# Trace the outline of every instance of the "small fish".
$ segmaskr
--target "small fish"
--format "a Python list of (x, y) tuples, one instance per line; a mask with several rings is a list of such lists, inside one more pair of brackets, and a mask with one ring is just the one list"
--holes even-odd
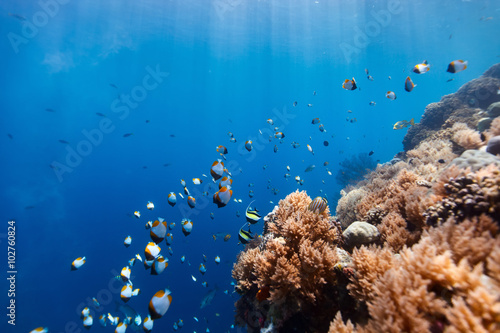
[(278, 152), (278, 148), (276, 144), (274, 147), (274, 153), (277, 153)]
[(115, 85), (116, 84), (111, 83), (109, 85), (114, 88), (117, 89), (119, 88)]
[(245, 143), (245, 148), (248, 150), (246, 151), (251, 151), (253, 147), (252, 146), (252, 140), (247, 140)]
[(199, 178), (194, 178), (193, 179), (192, 178), (193, 184), (198, 185), (199, 185), (204, 181)]
[(371, 151), (367, 154), (370, 156), (374, 154), (374, 151)]
[(245, 223), (240, 229), (239, 232), (238, 237), (240, 241), (242, 244), (246, 244), (251, 241), (251, 240), (255, 238), (252, 235), (250, 231), (244, 230), (242, 229), (249, 223)]
[(134, 211), (134, 213), (133, 213), (136, 218), (140, 218), (141, 215), (139, 211)]
[(122, 136), (124, 137), (128, 137), (134, 134), (132, 133), (127, 133)]
[(251, 202), (249, 202), (251, 203), (247, 206), (245, 214), (246, 215), (246, 219), (250, 224), (254, 224), (258, 222), (258, 221), (261, 217), (261, 215), (259, 214), (257, 209), (252, 209), (250, 206), (255, 200)]
[(147, 209), (149, 210), (153, 210), (154, 208), (154, 204), (150, 201), (148, 201), (147, 205)]
[(275, 138), (281, 139), (285, 137), (285, 135), (281, 132), (276, 132), (275, 134)]
[(96, 115), (102, 117), (106, 117), (106, 115), (102, 114), (104, 113), (96, 112)]
[(307, 148), (309, 152), (311, 152), (314, 156), (314, 152), (312, 148), (309, 144), (307, 144)]
[(314, 164), (310, 165), (305, 169), (305, 172), (310, 172), (314, 170), (315, 166)]
[(459, 60), (454, 60), (448, 65), (447, 72), (453, 73), (457, 73), (466, 69), (468, 64), (468, 62), (467, 61)]
[(439, 159), (438, 162), (438, 163), (443, 164), (447, 162), (443, 159)]
[(320, 123), (320, 119), (318, 118), (314, 118), (311, 123), (313, 124), (317, 124)]
[(156, 292), (149, 303), (149, 314), (153, 320), (160, 318), (167, 312), (172, 301), (171, 293), (169, 289), (164, 289)]
[(405, 89), (407, 92), (411, 92), (414, 88), (416, 85), (414, 84), (409, 76), (408, 75), (405, 81)]
[(84, 256), (85, 257), (80, 257), (74, 260), (71, 265), (71, 270), (76, 270), (78, 269), (86, 263), (86, 257)]
[(357, 87), (356, 82), (354, 78), (351, 79), (353, 80), (349, 80), (347, 79), (343, 82), (342, 87), (343, 88), (347, 90), (355, 90)]
[(327, 207), (328, 203), (327, 199), (322, 197), (317, 196), (314, 200), (312, 200), (308, 207), (308, 210), (313, 212), (314, 213), (320, 214), (324, 212)]
[(294, 101), (293, 104), (294, 107), (296, 107), (298, 103), (296, 102), (298, 101)]
[(10, 137), (8, 138), (12, 140), (13, 139), (13, 135), (9, 133), (7, 133), (7, 136)]
[(413, 69), (412, 70), (414, 73), (421, 74), (428, 72), (430, 70), (430, 66), (427, 61), (424, 61), (423, 63), (415, 65)]
[(449, 79), (445, 82), (450, 82), (454, 80), (452, 77), (451, 79)]
[(406, 120), (399, 121), (393, 125), (393, 129), (396, 130), (397, 130), (411, 126), (415, 124), (414, 122), (414, 118), (413, 117), (410, 121), (406, 121)]
[(374, 78), (370, 75), (368, 75), (367, 78), (368, 80), (373, 81), (374, 81)]
[(8, 13), (8, 15), (21, 21), (26, 21), (26, 17), (25, 17), (21, 15), (12, 13)]
[(269, 120), (268, 118), (266, 122), (271, 125), (274, 125), (274, 123), (273, 119), (269, 118)]
[(131, 236), (127, 236), (124, 241), (124, 243), (125, 247), (129, 247), (131, 244), (132, 240)]
[(307, 104), (308, 107), (312, 107), (314, 105), (310, 104)]
[(184, 218), (181, 222), (182, 226), (182, 231), (185, 236), (188, 236), (192, 231), (193, 226), (193, 222), (189, 219)]
[(64, 144), (69, 144), (69, 142), (65, 140), (59, 139), (61, 140), (57, 140), (61, 143)]
[(329, 142), (325, 140), (324, 143), (323, 141), (324, 146), (329, 146)]
[(365, 70), (366, 75), (369, 75), (369, 71), (366, 67)]
[(397, 98), (395, 93), (392, 91), (387, 91), (386, 95), (385, 95), (388, 99), (393, 100), (395, 100)]
[(31, 205), (27, 206), (24, 207), (25, 210), (29, 210), (35, 208), (35, 206)]
[(202, 275), (204, 275), (205, 274), (207, 270), (205, 265), (202, 262), (199, 266), (199, 270)]
[(177, 137), (176, 136), (175, 134), (170, 134), (169, 136), (173, 138)]
[(220, 145), (216, 147), (217, 153), (218, 151), (221, 155), (223, 154), (227, 154), (228, 152), (227, 148), (221, 145)]
[(370, 101), (369, 104), (371, 106), (375, 106), (376, 104), (376, 102), (372, 101)]

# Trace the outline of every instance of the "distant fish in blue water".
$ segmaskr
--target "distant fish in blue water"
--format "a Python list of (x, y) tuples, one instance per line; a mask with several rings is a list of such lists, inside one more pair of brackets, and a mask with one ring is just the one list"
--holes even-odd
[(93, 324), (93, 317), (90, 315), (89, 315), (83, 318), (83, 325), (86, 329), (90, 329), (90, 328)]
[(145, 250), (145, 259), (148, 261), (156, 259), (158, 256), (161, 250), (161, 249), (157, 244), (153, 242), (149, 242), (146, 247)]
[(18, 14), (12, 13), (8, 13), (8, 15), (21, 21), (26, 21), (26, 17), (23, 16)]
[(151, 270), (151, 274), (154, 275), (158, 275), (162, 273), (168, 266), (168, 259), (166, 260), (161, 255), (157, 258), (156, 258), (152, 266)]
[(391, 100), (395, 100), (397, 98), (396, 94), (392, 91), (387, 91), (386, 96), (387, 98)]
[(8, 139), (13, 139), (13, 135), (9, 133), (7, 133), (7, 136), (10, 138)]
[(371, 81), (374, 81), (374, 79), (371, 75), (367, 75), (367, 79)]
[(216, 264), (220, 264), (221, 259), (219, 258), (221, 257), (217, 256), (215, 258), (215, 262)]
[(251, 232), (246, 230), (242, 230), (249, 224), (247, 223), (245, 223), (240, 229), (238, 235), (238, 237), (240, 241), (242, 244), (246, 244), (251, 241), (254, 237), (253, 237)]
[(343, 88), (347, 90), (355, 90), (357, 87), (356, 82), (353, 76), (352, 80), (349, 80), (347, 79), (343, 82), (342, 87)]
[(274, 125), (274, 123), (273, 119), (269, 118), (269, 120), (268, 118), (266, 122), (271, 125)]
[[(218, 289), (217, 287), (211, 290), (210, 290), (204, 295), (200, 304), (200, 309), (202, 309), (206, 307), (207, 306), (211, 305), (212, 302), (215, 296)], [(197, 321), (199, 320), (195, 317), (193, 318)]]
[(228, 152), (227, 148), (221, 145), (220, 145), (216, 147), (217, 153), (218, 151), (221, 155), (223, 154), (227, 154)]
[(449, 79), (445, 82), (450, 82), (454, 80), (452, 77), (451, 79)]
[(104, 113), (96, 112), (96, 115), (102, 117), (106, 117), (106, 115), (102, 114)]
[(407, 92), (411, 92), (414, 88), (416, 85), (414, 84), (409, 76), (407, 76), (407, 78), (405, 80), (405, 89)]
[(123, 282), (127, 283), (129, 281), (131, 272), (130, 268), (127, 266), (121, 270), (120, 276)]
[(133, 135), (133, 133), (127, 133), (122, 136), (124, 137), (129, 137)]
[(311, 123), (313, 124), (317, 124), (320, 123), (320, 119), (318, 118), (314, 118)]
[(114, 88), (117, 89), (119, 88), (115, 85), (116, 84), (111, 83), (109, 85)]
[(71, 270), (76, 270), (78, 269), (86, 263), (86, 258), (85, 256), (83, 257), (79, 257), (72, 262), (71, 266)]
[(251, 151), (253, 147), (252, 146), (252, 140), (247, 140), (245, 143), (245, 148), (248, 150), (246, 151)]
[(157, 244), (161, 243), (165, 237), (168, 228), (167, 223), (163, 218), (158, 218), (158, 219), (154, 221), (150, 230), (150, 236), (153, 241)]
[(293, 104), (294, 107), (296, 107), (298, 103), (297, 101), (294, 101)]
[(153, 210), (154, 208), (154, 204), (150, 201), (148, 201), (147, 204), (147, 209), (149, 210)]
[(430, 70), (430, 66), (426, 60), (424, 62), (416, 65), (414, 67), (412, 70), (414, 73), (421, 74), (428, 72)]
[(44, 327), (39, 327), (34, 329), (29, 333), (48, 333), (48, 328)]
[(374, 154), (374, 151), (371, 151), (367, 154), (370, 156)]
[(199, 178), (194, 178), (192, 179), (193, 183), (193, 184), (198, 185), (200, 185), (203, 181)]
[(224, 170), (224, 164), (221, 159), (216, 160), (218, 161), (213, 162), (212, 167), (211, 165), (210, 173), (214, 180), (217, 180), (222, 177)]
[(129, 247), (131, 244), (132, 240), (131, 236), (127, 236), (124, 241), (124, 243), (125, 247)]
[(255, 224), (256, 223), (260, 220), (261, 216), (258, 212), (260, 212), (258, 210), (254, 208), (253, 209), (249, 206), (256, 200), (254, 200), (250, 202), (246, 209), (245, 216), (246, 216), (246, 220), (251, 224)]
[(187, 201), (190, 208), (195, 208), (196, 204), (196, 199), (194, 197), (190, 196), (188, 196)]
[(376, 102), (372, 101), (370, 101), (369, 104), (371, 106), (375, 106), (376, 104)]
[(204, 275), (205, 274), (207, 270), (205, 265), (202, 262), (199, 266), (199, 270), (202, 275)]
[(181, 221), (182, 227), (182, 231), (185, 236), (188, 236), (192, 231), (193, 226), (193, 222), (189, 219), (184, 219)]
[(305, 145), (307, 146), (308, 151), (312, 153), (314, 156), (314, 152), (312, 148), (309, 144)]
[(315, 169), (315, 165), (313, 164), (311, 165), (309, 165), (305, 170), (305, 172), (310, 172), (314, 170)]
[(69, 144), (69, 142), (65, 140), (59, 139), (61, 140), (57, 140), (61, 143), (64, 144)]
[(468, 63), (467, 61), (459, 60), (454, 60), (448, 65), (447, 72), (453, 73), (457, 73), (466, 69), (468, 65)]
[(394, 131), (395, 130), (398, 130), (410, 126), (414, 125), (414, 118), (413, 118), (409, 121), (404, 120), (396, 122), (393, 126)]

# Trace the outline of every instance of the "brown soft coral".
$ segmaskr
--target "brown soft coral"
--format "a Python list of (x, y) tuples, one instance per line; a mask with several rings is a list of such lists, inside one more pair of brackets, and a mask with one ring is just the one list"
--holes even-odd
[(483, 141), (481, 140), (480, 133), (474, 130), (469, 128), (466, 124), (462, 123), (455, 123), (452, 128), (452, 130), (454, 133), (453, 137), (453, 141), (462, 147), (466, 149), (477, 149), (484, 145)]
[(272, 312), (281, 326), (286, 325), (286, 321), (291, 320), (293, 315), (308, 310), (317, 309), (318, 304), (331, 303), (335, 295), (325, 291), (332, 289), (337, 279), (337, 274), (335, 267), (338, 261), (336, 250), (336, 245), (342, 239), (336, 227), (331, 223), (328, 208), (320, 214), (307, 210), (311, 200), (306, 193), (297, 191), (287, 196), (272, 213), (267, 216), (266, 231), (259, 246), (241, 253), (233, 269), (233, 276), (238, 282), (236, 288), (246, 299), (255, 297), (257, 292), (266, 287), (269, 291), (269, 296), (265, 302), (253, 302), (253, 312), (267, 313)]

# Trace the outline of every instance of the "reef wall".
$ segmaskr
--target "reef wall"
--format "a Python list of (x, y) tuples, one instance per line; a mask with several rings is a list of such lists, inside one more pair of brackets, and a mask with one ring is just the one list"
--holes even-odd
[(236, 290), (242, 295), (236, 304), (236, 323), (252, 332), (500, 332), (500, 167), (500, 117), (500, 97), (497, 93), (500, 83), (500, 64), (496, 64), (479, 78), (464, 85), (457, 93), (443, 97), (441, 102), (428, 105), (420, 126), (412, 127), (405, 138), (405, 152), (389, 162), (378, 166), (368, 177), (348, 192), (343, 190), (333, 217), (328, 209), (320, 213), (309, 210), (311, 200), (304, 191), (291, 193), (266, 217), (263, 235), (251, 242), (239, 256), (233, 270), (233, 276), (237, 281)]

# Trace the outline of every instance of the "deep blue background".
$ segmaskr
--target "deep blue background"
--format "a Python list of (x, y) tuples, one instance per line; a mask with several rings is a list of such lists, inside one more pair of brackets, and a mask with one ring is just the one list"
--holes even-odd
[[(0, 6), (0, 58), (3, 66), (0, 78), (0, 131), (1, 181), (0, 196), (1, 300), (1, 332), (28, 332), (38, 326), (47, 326), (51, 332), (76, 332), (84, 330), (78, 315), (83, 303), (93, 297), (115, 291), (113, 300), (102, 300), (103, 312), (116, 314), (114, 300), (121, 302), (113, 278), (136, 252), (142, 255), (150, 233), (144, 229), (145, 222), (159, 216), (177, 224), (174, 234), (173, 256), (168, 256), (164, 242), (162, 252), (171, 262), (164, 274), (152, 277), (141, 265), (132, 268), (134, 287), (141, 288), (141, 294), (127, 303), (145, 316), (150, 298), (157, 290), (170, 287), (174, 301), (166, 316), (155, 322), (155, 331), (170, 331), (175, 320), (184, 319), (184, 331), (226, 332), (232, 324), (236, 294), (232, 294), (230, 271), (240, 249), (236, 233), (244, 221), (244, 210), (250, 201), (248, 183), (254, 183), (255, 205), (264, 215), (292, 190), (306, 190), (310, 196), (327, 195), (333, 211), (341, 188), (335, 181), (338, 163), (349, 156), (374, 150), (374, 159), (385, 162), (401, 149), (405, 130), (395, 131), (391, 128), (398, 120), (420, 119), (426, 105), (454, 91), (500, 60), (500, 1), (404, 1), (397, 12), (388, 12), (388, 1), (202, 1), (66, 1), (43, 23), (43, 7), (36, 1), (1, 1)], [(225, 144), (229, 151), (226, 164), (233, 175), (233, 197), (244, 200), (219, 209), (207, 198), (200, 194), (211, 181), (201, 176), (219, 156), (214, 147)], [(5, 308), (8, 304), (6, 276), (7, 250), (6, 235), (8, 219), (16, 219), (17, 230), (16, 328), (6, 324)], [(124, 118), (113, 111), (112, 102), (141, 85), (150, 68), (158, 67), (169, 76)], [(113, 128), (89, 154), (59, 178), (51, 165), (67, 165), (68, 150), (76, 149), (87, 140), (82, 131), (98, 129), (101, 118), (96, 112), (105, 114)], [(199, 204), (191, 211), (182, 200), (172, 209), (165, 198), (170, 191), (181, 192), (180, 178), (185, 179)], [(417, 87), (410, 93), (404, 92), (404, 80), (413, 66), (427, 59), (432, 69), (424, 75), (410, 74)], [(281, 145), (277, 139), (267, 142), (268, 117), (286, 134)], [(449, 62), (458, 59), (469, 60), (469, 69), (454, 75), (445, 71)], [(216, 285), (220, 288), (212, 304), (201, 311), (198, 306), (204, 294)], [(184, 216), (194, 220), (193, 233), (186, 238), (181, 232), (180, 222)], [(355, 77), (361, 90), (347, 91), (340, 87), (344, 79)], [(70, 272), (70, 263), (79, 256), (87, 256), (87, 262), (79, 271)], [(218, 231), (233, 235), (228, 243), (211, 238)], [(328, 132), (322, 134), (310, 120), (318, 116)], [(204, 253), (208, 259), (205, 277), (197, 271)], [(112, 331), (97, 324), (97, 310), (91, 332)], [(254, 149), (250, 154), (242, 147), (247, 139), (254, 140)], [(372, 13), (389, 13), (381, 26)], [(391, 101), (384, 97), (387, 90), (396, 91), (397, 100)], [(132, 247), (125, 248), (122, 243), (127, 234), (133, 237)], [(192, 185), (191, 178), (200, 176), (205, 182), (199, 186)], [(156, 204), (155, 211), (147, 212), (146, 203), (150, 200)], [(298, 174), (306, 181), (301, 187), (292, 179)], [(360, 40), (358, 30), (370, 32), (367, 40)], [(28, 34), (28, 24), (38, 23), (37, 31)], [(144, 214), (139, 220), (129, 215), (137, 209)], [(367, 81), (364, 68), (368, 68), (375, 81)], [(285, 180), (286, 166), (291, 166), (291, 179)], [(228, 130), (234, 133), (237, 143), (229, 142)], [(305, 174), (304, 169), (315, 163), (316, 170)], [(223, 262), (216, 267), (213, 258), (219, 254)], [(269, 183), (280, 192), (275, 196), (267, 187)], [(298, 141), (302, 147), (293, 150), (291, 141)], [(330, 177), (322, 164), (329, 160)], [(180, 264), (180, 255), (186, 255), (188, 263)], [(7, 13), (23, 15), (24, 22)], [(262, 221), (252, 231), (262, 232)], [(307, 151), (306, 143), (313, 147), (315, 155)], [(346, 122), (346, 117), (358, 119), (355, 123)], [(208, 281), (209, 289), (202, 287), (201, 281)], [(349, 44), (353, 53), (343, 51)], [(215, 221), (208, 217), (214, 211)]]

